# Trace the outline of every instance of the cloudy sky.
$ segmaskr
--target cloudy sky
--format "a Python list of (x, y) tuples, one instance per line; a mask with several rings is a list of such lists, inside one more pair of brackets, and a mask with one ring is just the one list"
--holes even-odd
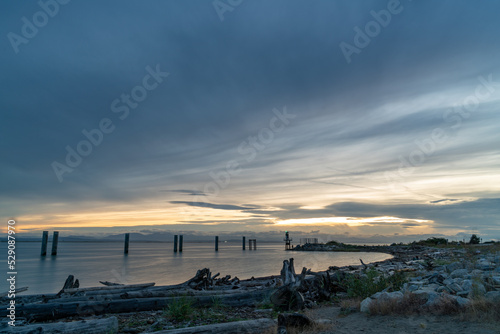
[(42, 229), (57, 229), (66, 235), (120, 233), (125, 231), (274, 232), (288, 230), (344, 236), (401, 238), (407, 235), (443, 235), (458, 239), (475, 232), (485, 239), (500, 239), (500, 22), (498, 1), (309, 1), (305, 0), (115, 1), (43, 0), (38, 2), (2, 1), (0, 8), (1, 53), (0, 208), (2, 222), (14, 217), (25, 235), (38, 235)]

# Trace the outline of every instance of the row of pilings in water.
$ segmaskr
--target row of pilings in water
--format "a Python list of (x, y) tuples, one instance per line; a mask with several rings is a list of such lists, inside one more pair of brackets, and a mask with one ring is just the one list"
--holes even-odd
[[(173, 252), (183, 252), (183, 235), (174, 235), (174, 243)], [(48, 236), (49, 231), (43, 231), (42, 238), (41, 252), (41, 256), (47, 256)], [(59, 236), (59, 232), (54, 230), (53, 234), (51, 255), (57, 255), (57, 251)], [(130, 233), (125, 233), (124, 248), (124, 254), (129, 254)], [(248, 250), (256, 250), (257, 244), (255, 239), (248, 239)], [(215, 251), (219, 251), (219, 236), (215, 236)], [(242, 249), (245, 250), (246, 248), (246, 238), (244, 235), (242, 238)]]

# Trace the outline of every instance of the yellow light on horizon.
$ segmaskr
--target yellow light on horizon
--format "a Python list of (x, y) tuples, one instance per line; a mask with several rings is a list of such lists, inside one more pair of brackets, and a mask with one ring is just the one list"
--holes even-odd
[(282, 220), (275, 223), (275, 225), (286, 225), (290, 226), (311, 225), (326, 225), (345, 224), (351, 226), (358, 226), (367, 225), (371, 223), (378, 223), (382, 222), (395, 223), (404, 223), (409, 221), (416, 222), (422, 224), (429, 224), (434, 222), (430, 220), (414, 219), (409, 219), (396, 217), (386, 216), (382, 216), (380, 217), (367, 217), (363, 218), (355, 217), (327, 217), (315, 218), (293, 219)]

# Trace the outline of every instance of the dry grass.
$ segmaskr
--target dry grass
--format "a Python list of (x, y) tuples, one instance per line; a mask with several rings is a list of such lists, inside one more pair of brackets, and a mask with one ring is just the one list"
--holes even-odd
[(494, 303), (483, 298), (477, 298), (472, 300), (471, 304), (463, 310), (461, 310), (460, 315), (462, 320), (470, 321), (489, 322), (489, 323), (496, 322), (500, 322), (500, 303), (498, 302)]
[(454, 299), (447, 297), (442, 297), (435, 303), (431, 306), (424, 306), (426, 301), (413, 293), (408, 293), (403, 296), (401, 301), (397, 302), (386, 300), (375, 300), (370, 306), (370, 314), (375, 315), (415, 315), (420, 314), (424, 315), (428, 314), (437, 315), (458, 315), (462, 321), (475, 321), (493, 323), (500, 322), (500, 302), (495, 303), (482, 298), (472, 299), (470, 304), (465, 307), (461, 307)]
[(444, 297), (440, 297), (438, 301), (431, 306), (424, 308), (423, 313), (428, 313), (436, 315), (456, 315), (460, 313), (462, 309), (456, 301), (451, 298)]
[(309, 327), (303, 329), (293, 328), (287, 328), (287, 334), (315, 334), (330, 331), (333, 329), (333, 324), (329, 324), (315, 323), (315, 324)]
[(347, 315), (351, 313), (356, 312), (359, 310), (362, 299), (358, 297), (359, 298), (352, 298), (344, 299), (340, 301), (340, 306), (341, 310), (340, 311), (341, 315)]
[(278, 327), (273, 327), (275, 328), (271, 328), (267, 329), (263, 332), (261, 333), (264, 334), (276, 334), (277, 328)]
[(406, 315), (417, 314), (421, 313), (422, 308), (426, 301), (421, 298), (418, 295), (411, 293), (404, 294), (402, 299), (398, 302), (386, 299), (382, 300), (376, 300), (371, 304), (369, 309), (371, 314), (376, 315), (392, 315), (396, 314), (401, 315)]

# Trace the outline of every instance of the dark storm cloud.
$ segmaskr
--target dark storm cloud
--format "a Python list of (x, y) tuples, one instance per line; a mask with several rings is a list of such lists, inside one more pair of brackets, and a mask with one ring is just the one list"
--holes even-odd
[(206, 196), (206, 194), (200, 191), (191, 190), (179, 189), (177, 190), (160, 190), (160, 192), (168, 192), (179, 193), (188, 195), (193, 196)]
[(421, 226), (419, 222), (411, 221), (415, 219), (424, 220), (433, 220), (435, 228), (448, 228), (452, 225), (456, 228), (477, 229), (490, 229), (498, 226), (500, 214), (500, 198), (482, 199), (472, 201), (467, 201), (449, 204), (400, 204), (394, 205), (374, 204), (358, 202), (342, 202), (332, 204), (320, 209), (303, 209), (298, 205), (285, 205), (275, 210), (250, 209), (233, 205), (222, 205), (203, 203), (195, 205), (191, 202), (185, 202), (179, 201), (171, 203), (225, 210), (236, 210), (249, 213), (257, 214), (278, 220), (339, 217), (367, 218), (371, 217), (390, 216), (408, 220), (403, 223), (396, 223), (388, 221), (377, 221), (366, 223), (370, 225), (399, 225), (407, 227)]
[(234, 205), (217, 204), (201, 202), (178, 201), (177, 201), (170, 201), (171, 204), (182, 204), (190, 206), (198, 207), (209, 208), (224, 210), (248, 210), (252, 209), (250, 207), (246, 207)]
[[(189, 185), (210, 182), (209, 171), (236, 157), (239, 144), (268, 124), (272, 108), (286, 106), (297, 115), (296, 122), (276, 140), (272, 156), (264, 155), (244, 166), (252, 177), (241, 181), (242, 190), (274, 183), (280, 185), (309, 177), (272, 172), (280, 162), (300, 160), (295, 156), (313, 152), (319, 155), (324, 147), (354, 148), (351, 155), (357, 160), (374, 150), (358, 144), (375, 142), (380, 156), (354, 174), (369, 176), (391, 169), (398, 156), (407, 152), (414, 139), (443, 124), (443, 110), (433, 106), (386, 117), (374, 111), (391, 101), (417, 98), (423, 94), (444, 92), (451, 88), (474, 87), (477, 75), (497, 74), (499, 52), (497, 15), (500, 4), (494, 1), (475, 3), (463, 1), (400, 1), (403, 9), (348, 65), (339, 47), (340, 42), (353, 43), (355, 25), (362, 27), (373, 18), (369, 11), (387, 9), (387, 1), (362, 2), (258, 0), (245, 2), (220, 20), (210, 1), (165, 2), (99, 1), (70, 2), (15, 53), (7, 38), (2, 39), (0, 58), (2, 73), (1, 89), (0, 196), (6, 212), (19, 213), (28, 203), (85, 205), (90, 201), (130, 202), (159, 195), (155, 188), (168, 189), (173, 182), (178, 195), (204, 195), (203, 190), (189, 190)], [(117, 129), (105, 135), (101, 144), (59, 183), (51, 167), (53, 161), (64, 163), (67, 145), (73, 148), (84, 138), (81, 130), (97, 128), (102, 118), (110, 118)], [(466, 156), (495, 153), (494, 129), (485, 126), (499, 121), (497, 112), (464, 120), (474, 133), (483, 135), (482, 147), (471, 143), (462, 146), (460, 151), (443, 147), (438, 159), (428, 159), (427, 166), (459, 161)], [(111, 102), (141, 84), (149, 66), (157, 66), (171, 74), (122, 121), (111, 109)], [(0, 4), (0, 32), (21, 34), (22, 16), (30, 17), (41, 8), (37, 3), (9, 2)], [(339, 203), (316, 212), (307, 212), (298, 206), (275, 214), (284, 219), (308, 214), (317, 217), (327, 212), (362, 216), (377, 209), (352, 203)], [(208, 207), (267, 215), (270, 211), (248, 205), (204, 204)], [(311, 181), (362, 189), (379, 189), (368, 184), (327, 179), (321, 175), (311, 177)], [(382, 209), (417, 217), (418, 207), (386, 207)], [(257, 170), (263, 177), (252, 178)], [(399, 142), (405, 147), (392, 147)]]

